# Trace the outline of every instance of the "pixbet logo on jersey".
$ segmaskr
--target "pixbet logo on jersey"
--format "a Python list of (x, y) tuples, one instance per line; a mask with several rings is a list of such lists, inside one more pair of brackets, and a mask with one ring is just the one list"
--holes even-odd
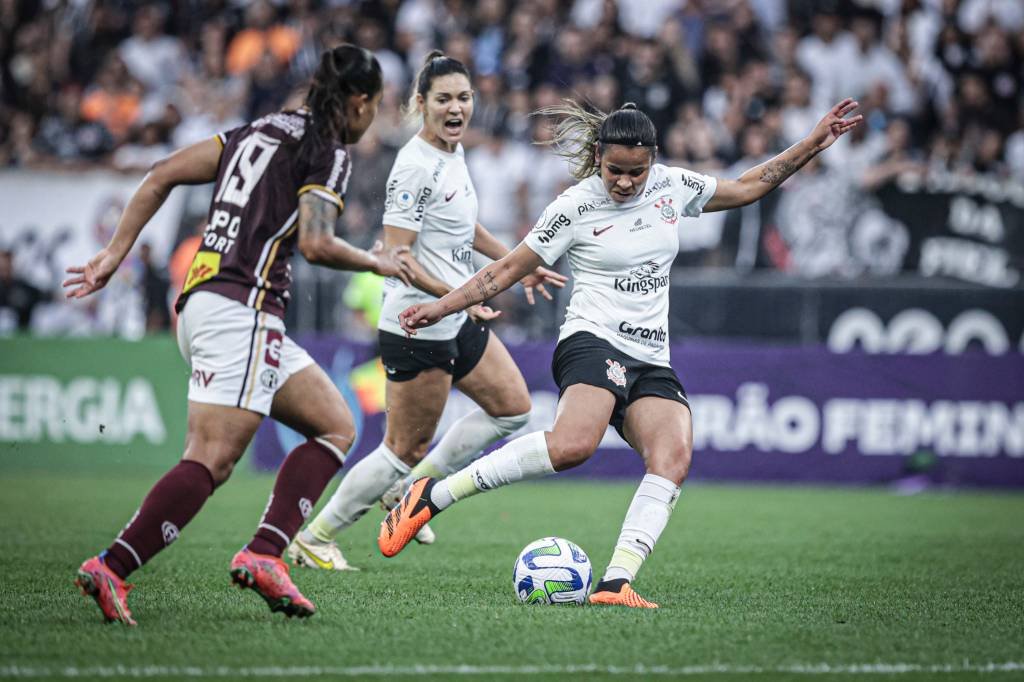
[(645, 263), (631, 269), (628, 276), (623, 278), (615, 278), (613, 287), (618, 291), (633, 293), (644, 295), (657, 291), (661, 288), (667, 286), (669, 282), (669, 275), (659, 275), (660, 266), (654, 261), (646, 261)]
[(569, 218), (560, 212), (545, 222), (546, 215), (544, 215), (535, 227), (533, 231), (539, 235), (538, 240), (545, 244), (549, 243), (561, 228), (569, 226), (571, 222)]

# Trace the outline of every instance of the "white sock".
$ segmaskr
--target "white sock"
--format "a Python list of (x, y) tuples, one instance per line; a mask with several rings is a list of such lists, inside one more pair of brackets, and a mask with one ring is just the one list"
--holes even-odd
[(527, 424), (531, 413), (506, 417), (492, 417), (481, 409), (476, 409), (456, 421), (424, 459), (417, 464), (406, 478), (405, 483), (406, 488), (414, 481), (422, 477), (442, 478), (463, 468), (478, 454), (491, 444), (514, 433)]
[(381, 496), (395, 482), (407, 474), (410, 468), (382, 442), (377, 448), (349, 470), (327, 504), (301, 534), (305, 542), (331, 542), (340, 531), (356, 522)]
[(641, 482), (627, 511), (620, 535), (603, 580), (625, 579), (629, 582), (633, 580), (642, 564), (653, 550), (654, 546), (665, 527), (674, 508), (681, 489), (668, 479), (652, 474), (646, 474)]
[(431, 491), (431, 502), (440, 509), (446, 508), (454, 502), (484, 491), (490, 490), (519, 481), (539, 478), (554, 473), (547, 447), (545, 432), (537, 431), (513, 440), (501, 448), (473, 462), (466, 467), (436, 484)]

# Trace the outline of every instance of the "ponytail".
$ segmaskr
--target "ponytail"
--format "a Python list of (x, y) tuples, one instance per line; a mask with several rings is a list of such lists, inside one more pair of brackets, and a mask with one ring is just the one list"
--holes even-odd
[(346, 101), (349, 96), (363, 94), (373, 97), (382, 89), (383, 81), (381, 68), (375, 56), (365, 49), (349, 44), (343, 44), (323, 53), (304, 102), (311, 112), (311, 125), (303, 136), (302, 144), (305, 151), (312, 151), (319, 147), (346, 143), (348, 139), (348, 126), (346, 116)]
[(533, 114), (561, 118), (556, 126), (551, 140), (540, 144), (552, 146), (556, 154), (570, 161), (572, 176), (579, 181), (599, 173), (598, 157), (603, 145), (614, 144), (636, 147), (648, 147), (653, 151), (657, 144), (657, 132), (651, 120), (631, 102), (626, 103), (618, 110), (610, 114), (587, 109), (572, 100), (565, 99), (562, 104), (542, 108)]

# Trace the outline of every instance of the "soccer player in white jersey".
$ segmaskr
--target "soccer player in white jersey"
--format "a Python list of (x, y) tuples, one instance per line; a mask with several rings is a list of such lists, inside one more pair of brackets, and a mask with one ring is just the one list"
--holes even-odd
[[(466, 166), (460, 141), (473, 113), (473, 93), (467, 68), (460, 62), (435, 51), (429, 54), (415, 81), (408, 112), (422, 118), (421, 130), (400, 150), (387, 182), (384, 228), (386, 246), (409, 249), (404, 260), (409, 270), (410, 286), (393, 277), (387, 280), (379, 327), (380, 350), (387, 377), (386, 395), (387, 425), (383, 442), (349, 471), (324, 509), (294, 540), (288, 552), (294, 563), (314, 568), (342, 570), (349, 567), (334, 541), (339, 532), (356, 521), (395, 484), (408, 484), (422, 476), (440, 477), (460, 469), (487, 446), (517, 431), (529, 421), (530, 401), (525, 381), (502, 342), (484, 324), (498, 313), (480, 305), (459, 313), (412, 339), (399, 326), (399, 313), (410, 305), (438, 300), (473, 276), (473, 251), (497, 260), (510, 252), (477, 221), (477, 197)], [(428, 455), (430, 444), (453, 384), (480, 406), (457, 421)], [(567, 279), (538, 265), (520, 279), (532, 304), (534, 288), (550, 300), (543, 283), (561, 287)], [(429, 527), (418, 531), (421, 543), (434, 540)], [(391, 495), (397, 503), (404, 486)]]
[(689, 469), (692, 446), (691, 418), (686, 394), (670, 364), (668, 339), (669, 273), (678, 248), (677, 220), (745, 205), (760, 199), (862, 120), (861, 115), (846, 118), (858, 104), (848, 99), (834, 106), (804, 140), (732, 181), (656, 164), (656, 131), (649, 118), (630, 103), (609, 115), (590, 113), (572, 103), (541, 112), (565, 115), (556, 135), (580, 182), (558, 197), (543, 214), (530, 234), (507, 256), (481, 270), (470, 282), (435, 302), (413, 305), (401, 314), (402, 325), (411, 335), (503, 290), (542, 263), (552, 264), (566, 253), (575, 282), (551, 368), (562, 393), (552, 430), (524, 435), (444, 479), (418, 479), (381, 525), (378, 542), (384, 556), (395, 556), (428, 520), (458, 500), (521, 480), (533, 479), (578, 465), (593, 455), (609, 422), (644, 459), (647, 471), (630, 505), (607, 570), (589, 598), (591, 603), (653, 608), (657, 605), (637, 595), (630, 585), (667, 523)]

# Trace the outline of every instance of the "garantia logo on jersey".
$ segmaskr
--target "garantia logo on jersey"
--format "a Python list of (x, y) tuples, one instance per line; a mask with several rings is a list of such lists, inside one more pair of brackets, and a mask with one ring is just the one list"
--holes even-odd
[(614, 288), (619, 291), (644, 295), (657, 291), (661, 288), (667, 286), (669, 282), (669, 274), (659, 275), (660, 267), (655, 261), (647, 261), (642, 264), (631, 269), (627, 277), (614, 279)]
[(266, 335), (266, 348), (264, 361), (266, 365), (276, 368), (280, 366), (280, 361), (283, 342), (283, 334), (277, 330), (269, 329)]
[(691, 189), (695, 190), (698, 196), (702, 195), (706, 187), (706, 183), (702, 180), (684, 171), (681, 174), (681, 178), (682, 184)]
[(605, 207), (611, 203), (610, 197), (593, 201), (584, 201), (577, 206), (577, 214), (580, 216), (589, 211)]
[(631, 322), (621, 321), (618, 327), (618, 335), (629, 340), (641, 342), (645, 345), (659, 345), (664, 344), (667, 340), (667, 331), (663, 328), (650, 328), (639, 326), (634, 326)]
[(662, 195), (653, 206), (659, 211), (662, 221), (668, 224), (676, 224), (679, 215), (673, 206), (672, 198), (668, 195)]
[(572, 221), (565, 215), (560, 212), (546, 221), (547, 215), (545, 212), (532, 231), (538, 234), (538, 241), (545, 244), (549, 243), (559, 230), (570, 225)]

